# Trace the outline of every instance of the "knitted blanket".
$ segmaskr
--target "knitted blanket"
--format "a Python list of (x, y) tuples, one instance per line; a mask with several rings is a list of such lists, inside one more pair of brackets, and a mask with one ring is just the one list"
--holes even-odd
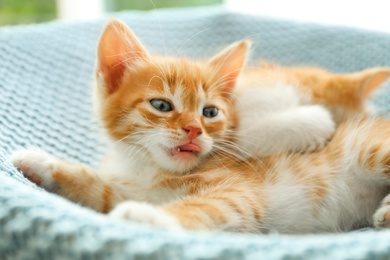
[[(5, 27), (0, 29), (0, 259), (212, 259), (295, 259), (299, 258), (322, 259), (390, 259), (390, 231), (364, 230), (341, 234), (301, 235), (283, 235), (279, 234), (259, 235), (220, 233), (169, 232), (132, 224), (120, 223), (38, 188), (23, 177), (6, 159), (8, 154), (17, 148), (30, 146), (39, 147), (65, 159), (95, 166), (104, 150), (104, 144), (99, 143), (96, 131), (96, 125), (91, 114), (91, 97), (90, 84), (92, 80), (97, 41), (106, 19), (86, 22), (54, 22), (38, 25)], [(271, 19), (232, 13), (220, 8), (197, 8), (140, 12), (126, 12), (112, 14), (128, 24), (148, 47), (156, 53), (200, 57), (206, 57), (233, 41), (249, 38), (255, 41), (252, 57), (256, 59), (261, 58), (283, 64), (318, 65), (339, 72), (352, 71), (372, 66), (390, 65), (390, 35), (383, 33)], [(383, 86), (372, 99), (378, 113), (390, 116), (390, 86)]]

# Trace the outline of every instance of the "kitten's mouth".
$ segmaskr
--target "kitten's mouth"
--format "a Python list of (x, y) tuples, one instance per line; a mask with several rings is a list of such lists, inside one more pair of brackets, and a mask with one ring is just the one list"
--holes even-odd
[(198, 156), (198, 155), (201, 150), (200, 146), (191, 142), (186, 144), (172, 148), (170, 151), (171, 156), (184, 155), (191, 155)]

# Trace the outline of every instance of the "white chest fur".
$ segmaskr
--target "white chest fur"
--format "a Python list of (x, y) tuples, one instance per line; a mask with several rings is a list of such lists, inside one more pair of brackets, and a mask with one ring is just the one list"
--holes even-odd
[(129, 146), (125, 144), (119, 144), (114, 147), (116, 148), (111, 150), (110, 155), (104, 162), (101, 169), (102, 177), (110, 180), (110, 182), (116, 185), (115, 189), (127, 200), (147, 201), (154, 204), (158, 204), (169, 201), (181, 194), (184, 191), (178, 190), (169, 190), (161, 188), (157, 185), (159, 180), (155, 177), (159, 174), (160, 169), (151, 158), (150, 154), (146, 151), (137, 150), (136, 152), (130, 152)]

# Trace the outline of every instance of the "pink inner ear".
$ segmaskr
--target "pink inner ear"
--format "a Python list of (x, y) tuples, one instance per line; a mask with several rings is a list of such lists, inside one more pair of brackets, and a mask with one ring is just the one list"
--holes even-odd
[[(239, 75), (241, 71), (241, 67), (243, 66), (243, 63), (240, 67), (240, 69), (236, 69), (235, 71), (227, 72), (225, 76), (224, 75), (225, 88), (229, 91), (230, 91), (234, 88)], [(234, 67), (236, 67), (235, 65)]]
[(210, 63), (215, 67), (217, 72), (217, 76), (223, 80), (224, 90), (230, 92), (235, 86), (238, 77), (240, 73), (244, 66), (250, 45), (250, 41), (242, 41), (237, 43), (234, 43), (215, 55), (211, 60)]
[(108, 94), (111, 94), (115, 92), (119, 87), (125, 71), (125, 63), (118, 63), (118, 65), (111, 67), (101, 68), (102, 73), (103, 72), (106, 85), (106, 90)]
[(364, 97), (368, 97), (372, 92), (388, 79), (389, 79), (390, 73), (390, 72), (388, 69), (387, 71), (383, 70), (385, 71), (380, 71), (372, 76), (366, 83), (365, 88), (363, 94)]
[(116, 91), (119, 87), (124, 74), (127, 67), (135, 66), (137, 60), (141, 59), (145, 59), (148, 55), (142, 44), (138, 40), (132, 31), (126, 25), (121, 22), (113, 19), (106, 27), (100, 39), (98, 50), (98, 69), (103, 73), (104, 77), (106, 92), (110, 94)]

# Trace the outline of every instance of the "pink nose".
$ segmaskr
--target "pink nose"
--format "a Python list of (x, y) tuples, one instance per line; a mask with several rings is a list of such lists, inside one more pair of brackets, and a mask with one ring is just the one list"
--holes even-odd
[(189, 139), (194, 139), (201, 134), (202, 134), (202, 129), (200, 127), (196, 126), (192, 126), (190, 125), (191, 126), (187, 126), (182, 129), (187, 133)]

